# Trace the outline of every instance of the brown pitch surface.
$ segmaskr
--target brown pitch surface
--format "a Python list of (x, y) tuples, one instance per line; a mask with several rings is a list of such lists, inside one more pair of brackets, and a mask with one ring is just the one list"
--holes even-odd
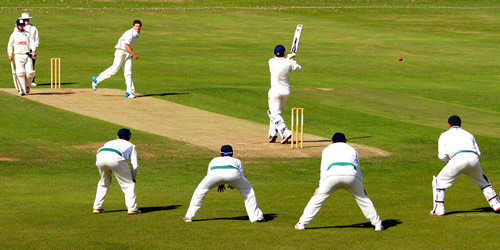
[[(100, 88), (95, 91), (91, 89), (60, 89), (32, 88), (32, 93), (24, 97), (18, 98), (25, 98), (65, 110), (117, 124), (121, 126), (143, 131), (186, 142), (216, 151), (220, 150), (220, 146), (224, 144), (231, 144), (238, 157), (320, 157), (322, 149), (331, 143), (329, 138), (321, 137), (304, 133), (304, 149), (291, 149), (289, 144), (285, 145), (267, 142), (268, 125), (260, 124), (228, 116), (209, 112), (151, 97), (136, 94), (137, 98), (133, 99), (124, 98), (122, 90)], [(391, 153), (377, 148), (358, 144), (348, 143), (358, 150), (361, 157), (380, 156), (387, 156)], [(14, 95), (18, 95), (14, 88), (0, 90)], [(307, 132), (307, 124), (304, 127)]]

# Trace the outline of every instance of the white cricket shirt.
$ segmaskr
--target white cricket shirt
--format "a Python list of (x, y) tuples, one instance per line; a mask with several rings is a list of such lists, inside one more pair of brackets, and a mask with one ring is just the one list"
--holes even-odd
[(293, 71), (301, 72), (301, 67), (295, 60), (291, 60), (285, 57), (274, 57), (269, 60), (269, 68), (271, 75), (271, 88), (279, 92), (290, 92), (290, 72)]
[(31, 50), (29, 49), (36, 50), (36, 46), (35, 48), (34, 45), (31, 41), (30, 33), (26, 31), (24, 31), (20, 32), (16, 29), (12, 34), (10, 37), (7, 48), (7, 52), (9, 56), (12, 56), (13, 52), (15, 54), (25, 54)]
[(128, 141), (123, 139), (116, 139), (107, 142), (98, 151), (102, 149), (113, 149), (121, 153), (121, 156), (118, 155), (120, 160), (130, 161), (130, 164), (132, 168), (132, 177), (136, 178), (135, 177), (137, 173), (139, 167), (138, 165), (137, 154), (135, 145)]
[(341, 142), (337, 142), (330, 145), (324, 149), (322, 153), (321, 166), (321, 173), (320, 182), (329, 176), (335, 175), (336, 176), (354, 176), (358, 175), (361, 181), (361, 173), (358, 154), (356, 150), (351, 146), (345, 143)]
[(441, 135), (438, 142), (438, 156), (442, 161), (446, 162), (450, 159), (457, 153), (461, 151), (471, 151), (475, 152), (479, 157), (481, 153), (473, 135), (467, 131), (457, 126), (450, 127), (450, 129), (443, 133)]
[(117, 49), (121, 49), (126, 51), (125, 46), (125, 44), (128, 44), (132, 50), (139, 38), (140, 32), (135, 31), (132, 27), (131, 29), (127, 30), (120, 38), (118, 41), (118, 42), (115, 47)]
[(211, 173), (213, 171), (220, 171), (229, 170), (241, 172), (240, 173), (242, 176), (244, 171), (242, 162), (238, 159), (230, 156), (221, 156), (212, 159), (208, 166), (207, 175)]
[[(33, 43), (34, 43), (34, 47), (37, 48), (39, 47), (40, 39), (38, 31), (36, 27), (31, 23), (29, 25), (25, 25), (24, 30), (29, 32)], [(14, 31), (17, 31), (17, 27), (16, 28), (15, 26)]]

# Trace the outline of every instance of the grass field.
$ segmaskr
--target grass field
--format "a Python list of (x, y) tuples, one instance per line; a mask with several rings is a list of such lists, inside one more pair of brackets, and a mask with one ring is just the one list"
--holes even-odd
[[(50, 87), (50, 57), (62, 57), (62, 88), (90, 88), (90, 79), (112, 64), (115, 43), (135, 18), (143, 21), (141, 36), (134, 49), (141, 58), (134, 61), (134, 80), (137, 92), (173, 102), (264, 124), (269, 122), (266, 114), (269, 77), (267, 62), (278, 43), (290, 47), (295, 25), (302, 22), (304, 27), (297, 59), (304, 71), (291, 75), (292, 95), (285, 110), (298, 106), (306, 109), (307, 133), (328, 137), (337, 131), (344, 132), (352, 142), (377, 147), (393, 153), (390, 157), (361, 158), (365, 186), (387, 230), (375, 233), (349, 194), (341, 191), (329, 198), (307, 231), (298, 231), (293, 228), (319, 181), (319, 158), (243, 158), (246, 176), (255, 188), (259, 205), (269, 222), (253, 224), (248, 221), (241, 197), (237, 191), (209, 193), (194, 222), (187, 224), (182, 221), (193, 191), (206, 173), (206, 165), (217, 153), (197, 146), (140, 131), (133, 131), (132, 142), (138, 146), (140, 169), (137, 179), (138, 204), (145, 213), (139, 216), (127, 216), (122, 194), (115, 179), (105, 203), (105, 209), (112, 212), (99, 215), (91, 214), (98, 176), (93, 145), (111, 140), (121, 126), (60, 110), (0, 91), (0, 153), (0, 164), (0, 198), (3, 203), (0, 219), (0, 249), (46, 248), (353, 248), (476, 248), (497, 249), (500, 216), (491, 212), (481, 192), (470, 179), (463, 176), (446, 193), (447, 216), (441, 217), (428, 216), (432, 206), (431, 179), (444, 166), (437, 158), (437, 138), (447, 127), (446, 120), (449, 115), (460, 114), (465, 129), (475, 134), (482, 153), (481, 162), (485, 173), (500, 193), (500, 105), (498, 101), (500, 94), (500, 4), (496, 1), (346, 1), (193, 1), (29, 1), (22, 3), (2, 0), (0, 10), (0, 40), (6, 45), (17, 17), (28, 11), (42, 38), (36, 65), (38, 89)], [(10, 68), (5, 54), (4, 63), (0, 63), (0, 88), (12, 88)], [(102, 83), (102, 87), (124, 89), (122, 72)]]

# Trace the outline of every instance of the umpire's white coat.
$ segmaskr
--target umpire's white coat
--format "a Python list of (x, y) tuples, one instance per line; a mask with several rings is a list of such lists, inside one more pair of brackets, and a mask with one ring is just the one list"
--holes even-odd
[(318, 212), (327, 198), (338, 189), (342, 188), (350, 192), (353, 196), (361, 209), (365, 217), (370, 220), (371, 224), (375, 226), (380, 225), (381, 221), (372, 202), (367, 195), (362, 184), (362, 176), (360, 168), (358, 154), (354, 148), (347, 144), (342, 142), (336, 142), (324, 149), (322, 154), (321, 169), (321, 176), (318, 189), (309, 202), (304, 210), (303, 214), (299, 220), (299, 223), (306, 225), (310, 223)]
[[(126, 140), (120, 139), (115, 139), (104, 144), (104, 146), (98, 150), (96, 157), (96, 165), (99, 171), (101, 178), (97, 186), (97, 191), (93, 209), (102, 209), (105, 198), (112, 179), (112, 173), (114, 174), (125, 196), (125, 202), (129, 212), (138, 210), (136, 201), (135, 184), (133, 180), (136, 176), (139, 168), (137, 158), (137, 154), (135, 145)], [(132, 168), (131, 172), (126, 161), (129, 161)]]
[(262, 211), (259, 209), (254, 191), (252, 186), (244, 176), (243, 173), (243, 167), (242, 163), (239, 159), (229, 156), (221, 156), (213, 159), (208, 166), (207, 175), (201, 182), (195, 190), (185, 217), (192, 219), (201, 207), (205, 196), (211, 189), (221, 184), (227, 184), (239, 190), (244, 200), (247, 213), (251, 222), (264, 219)]

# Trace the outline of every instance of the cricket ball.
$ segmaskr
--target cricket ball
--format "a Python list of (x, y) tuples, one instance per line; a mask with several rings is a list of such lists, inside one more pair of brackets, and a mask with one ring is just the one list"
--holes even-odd
[(401, 57), (400, 56), (398, 60), (401, 61), (404, 59)]

